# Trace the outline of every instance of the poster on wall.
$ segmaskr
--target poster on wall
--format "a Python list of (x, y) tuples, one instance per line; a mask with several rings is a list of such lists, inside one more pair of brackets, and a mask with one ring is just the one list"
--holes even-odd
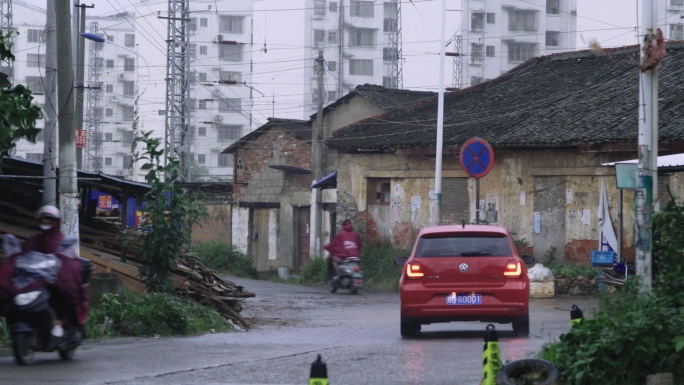
[(485, 205), (485, 217), (486, 221), (490, 224), (497, 224), (498, 222), (499, 194), (486, 194)]
[(539, 212), (534, 212), (533, 215), (533, 232), (536, 234), (540, 234), (541, 232), (541, 228), (540, 224), (541, 220), (541, 213)]
[(112, 208), (112, 197), (109, 195), (100, 195), (98, 198), (98, 208), (102, 210), (111, 210)]

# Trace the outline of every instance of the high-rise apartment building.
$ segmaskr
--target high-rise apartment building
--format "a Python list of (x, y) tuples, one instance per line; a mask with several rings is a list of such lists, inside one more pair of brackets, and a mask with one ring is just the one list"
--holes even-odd
[(495, 78), (533, 57), (576, 49), (577, 9), (576, 0), (463, 0), (463, 15), (461, 37), (461, 70), (460, 87), (463, 88)]
[[(160, 139), (166, 135), (167, 18), (169, 8), (167, 0), (141, 1), (103, 17), (90, 16), (98, 13), (97, 7), (87, 11), (86, 32), (94, 33), (105, 39), (103, 44), (79, 38), (85, 48), (84, 81), (84, 128), (88, 133), (82, 168), (143, 181), (142, 174), (129, 176), (132, 153), (136, 68), (139, 74), (138, 131), (153, 131)], [(189, 177), (194, 180), (219, 180), (232, 179), (232, 158), (219, 152), (261, 124), (252, 115), (253, 90), (251, 86), (252, 60), (252, 0), (194, 0), (189, 3), (189, 21), (185, 32), (187, 39), (187, 65), (185, 70), (188, 90), (186, 104), (187, 131), (182, 141), (178, 132), (176, 151), (188, 153)], [(45, 42), (42, 37), (45, 29), (46, 11), (43, 7), (16, 0), (13, 5), (13, 29), (21, 34), (13, 40), (17, 58), (13, 71), (14, 84), (26, 84), (33, 92), (37, 103), (44, 106)], [(43, 162), (43, 132), (35, 144), (22, 140), (17, 147), (15, 155), (38, 162)], [(136, 62), (136, 47), (140, 60)], [(45, 127), (42, 119), (38, 128)]]
[(360, 84), (376, 84), (391, 88), (402, 88), (401, 57), (401, 1), (397, 0), (388, 1), (328, 0), (307, 0), (305, 8), (305, 49), (307, 60), (304, 71), (304, 113), (306, 117), (316, 112), (318, 105), (317, 67), (316, 62), (319, 52), (323, 52), (325, 74), (324, 79), (324, 104), (331, 103)]

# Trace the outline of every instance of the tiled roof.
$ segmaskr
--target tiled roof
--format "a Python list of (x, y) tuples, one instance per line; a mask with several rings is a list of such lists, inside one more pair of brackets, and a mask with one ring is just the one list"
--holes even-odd
[[(392, 110), (404, 108), (423, 102), (432, 98), (436, 98), (437, 93), (430, 91), (419, 91), (400, 89), (390, 89), (377, 85), (366, 84), (359, 85), (352, 91), (324, 108), (324, 113), (329, 111), (344, 103), (355, 95), (360, 95), (367, 99), (372, 103), (382, 109), (388, 110)], [(310, 119), (315, 120), (317, 114), (313, 114)]]
[[(458, 146), (474, 136), (488, 140), (494, 147), (555, 147), (617, 143), (636, 143), (638, 130), (639, 46), (631, 46), (608, 50), (609, 56), (597, 55), (589, 51), (564, 53), (532, 59), (498, 78), (460, 91), (445, 94), (444, 146)], [(376, 149), (389, 150), (401, 148), (434, 147), (436, 142), (437, 98), (418, 105), (366, 119), (335, 131), (327, 146), (344, 151), (355, 151), (359, 149)], [(659, 117), (660, 141), (684, 140), (684, 42), (668, 44), (668, 51), (660, 69), (660, 113)]]
[(289, 119), (275, 118), (268, 118), (268, 122), (260, 127), (241, 138), (222, 151), (223, 154), (232, 153), (245, 143), (256, 140), (260, 135), (268, 131), (272, 128), (276, 127), (280, 128), (301, 140), (309, 142), (311, 141), (311, 126), (306, 121)]

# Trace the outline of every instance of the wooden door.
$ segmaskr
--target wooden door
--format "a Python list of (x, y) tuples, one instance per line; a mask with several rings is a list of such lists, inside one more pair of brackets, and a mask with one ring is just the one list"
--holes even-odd
[(251, 254), (258, 271), (268, 271), (270, 266), (268, 258), (269, 250), (269, 209), (254, 209), (252, 215), (251, 238)]
[(299, 255), (298, 256), (297, 266), (301, 268), (303, 266), (309, 263), (310, 259), (310, 207), (298, 207), (298, 229), (297, 233), (298, 251)]

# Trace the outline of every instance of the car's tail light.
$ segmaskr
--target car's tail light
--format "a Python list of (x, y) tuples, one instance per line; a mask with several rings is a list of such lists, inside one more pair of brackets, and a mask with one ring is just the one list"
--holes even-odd
[(355, 271), (353, 272), (360, 272), (361, 270), (359, 266), (354, 266), (353, 270)]
[(417, 279), (417, 278), (421, 278), (425, 275), (424, 274), (421, 270), (421, 266), (418, 264), (407, 264), (406, 270), (406, 274), (408, 278)]
[(511, 261), (507, 262), (506, 267), (504, 272), (504, 276), (511, 277), (520, 277), (522, 273), (522, 267), (520, 262), (514, 261)]

